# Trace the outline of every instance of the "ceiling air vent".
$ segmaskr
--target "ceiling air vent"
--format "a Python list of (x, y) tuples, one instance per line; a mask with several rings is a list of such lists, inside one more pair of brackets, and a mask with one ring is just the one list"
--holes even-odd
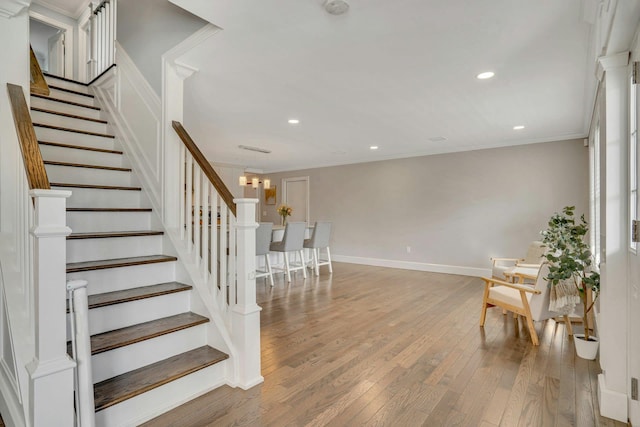
[(272, 151), (263, 148), (248, 146), (242, 145), (238, 145), (238, 148), (245, 150), (263, 153), (266, 154), (270, 154), (271, 152)]

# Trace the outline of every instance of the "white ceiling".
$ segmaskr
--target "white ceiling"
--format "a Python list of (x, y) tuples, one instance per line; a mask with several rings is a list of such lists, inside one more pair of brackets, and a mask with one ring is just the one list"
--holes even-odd
[[(343, 16), (328, 15), (317, 0), (219, 0), (209, 3), (210, 20), (223, 29), (181, 60), (200, 70), (187, 81), (185, 116), (186, 127), (211, 161), (238, 164), (268, 172), (575, 138), (585, 136), (592, 109), (595, 80), (590, 52), (591, 26), (583, 18), (582, 0), (446, 0), (348, 0), (351, 9)], [(238, 144), (261, 147), (273, 151), (268, 155), (241, 151)], [(478, 81), (475, 74), (489, 69), (497, 74), (492, 80)], [(299, 118), (300, 125), (288, 125), (288, 118)], [(428, 139), (442, 136), (448, 140), (434, 143)], [(526, 125), (525, 130), (513, 131), (513, 125)], [(370, 145), (381, 147), (371, 152)]]
[[(595, 86), (592, 26), (582, 18), (593, 14), (596, 1), (584, 0), (348, 0), (351, 9), (345, 15), (333, 16), (324, 11), (321, 0), (171, 0), (223, 29), (180, 60), (200, 70), (186, 81), (185, 125), (208, 158), (215, 162), (241, 165), (268, 172), (414, 156), (585, 137), (592, 109)], [(82, 0), (34, 0), (76, 13)], [(264, 148), (273, 151), (267, 155), (239, 150), (239, 144)], [(478, 81), (475, 74), (489, 69), (497, 74), (492, 80)], [(288, 118), (299, 118), (300, 125), (288, 125)], [(525, 130), (513, 131), (513, 125), (526, 125)], [(433, 137), (446, 137), (447, 141), (431, 142)], [(381, 147), (376, 152), (368, 149), (372, 144)]]

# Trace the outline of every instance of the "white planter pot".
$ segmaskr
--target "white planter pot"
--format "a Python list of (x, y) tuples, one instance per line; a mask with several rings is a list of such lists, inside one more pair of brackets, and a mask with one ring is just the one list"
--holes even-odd
[(586, 341), (584, 338), (584, 334), (574, 334), (574, 341), (577, 355), (584, 359), (591, 360), (595, 359), (598, 351), (599, 343), (598, 338), (590, 335), (590, 341)]

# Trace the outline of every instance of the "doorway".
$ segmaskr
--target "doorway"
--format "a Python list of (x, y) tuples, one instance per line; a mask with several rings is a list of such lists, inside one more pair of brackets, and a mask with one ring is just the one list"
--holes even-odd
[(30, 42), (42, 70), (50, 74), (67, 78), (73, 78), (73, 27), (49, 17), (40, 14), (32, 11), (30, 14)]
[(305, 177), (287, 178), (282, 180), (283, 195), (282, 196), (283, 203), (292, 207), (292, 214), (288, 221), (300, 221), (309, 222), (309, 176)]

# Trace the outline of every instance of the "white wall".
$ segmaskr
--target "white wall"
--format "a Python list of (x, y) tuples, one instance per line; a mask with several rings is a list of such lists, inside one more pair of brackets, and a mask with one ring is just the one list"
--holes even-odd
[[(399, 261), (398, 266), (421, 268), (422, 263), (463, 267), (454, 271), (476, 275), (488, 267), (490, 256), (523, 256), (530, 241), (539, 239), (539, 231), (545, 228), (549, 217), (567, 205), (575, 205), (578, 212), (588, 214), (588, 149), (583, 146), (583, 139), (520, 146), (296, 171), (268, 175), (278, 187), (278, 205), (282, 195), (282, 177), (310, 176), (310, 220), (328, 220), (333, 222), (332, 251), (336, 256), (359, 257), (364, 261), (374, 259)], [(274, 206), (263, 206), (262, 221), (279, 222)]]
[(205, 21), (165, 0), (118, 0), (118, 19), (117, 37), (119, 44), (123, 46), (137, 67), (157, 94), (161, 95), (161, 55), (194, 33), (205, 25)]

